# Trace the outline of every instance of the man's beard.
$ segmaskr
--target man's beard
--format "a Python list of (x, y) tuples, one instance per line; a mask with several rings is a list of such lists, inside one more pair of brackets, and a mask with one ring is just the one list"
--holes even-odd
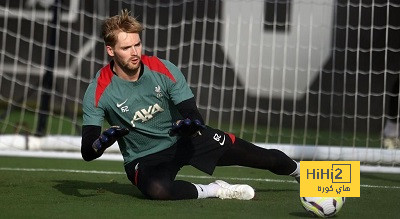
[[(117, 58), (115, 61), (117, 64), (127, 75), (132, 76), (133, 76), (138, 73), (138, 72), (140, 65), (139, 63), (137, 66), (132, 64), (131, 61), (133, 59), (130, 59), (126, 62), (124, 62)], [(140, 57), (138, 57), (139, 61), (140, 64)], [(136, 56), (135, 58), (137, 58)]]

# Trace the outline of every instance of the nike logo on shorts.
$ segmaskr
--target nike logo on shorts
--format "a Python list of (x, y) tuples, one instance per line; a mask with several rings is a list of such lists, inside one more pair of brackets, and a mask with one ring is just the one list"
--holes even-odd
[(223, 137), (223, 141), (218, 143), (221, 145), (224, 145), (225, 141), (225, 134)]

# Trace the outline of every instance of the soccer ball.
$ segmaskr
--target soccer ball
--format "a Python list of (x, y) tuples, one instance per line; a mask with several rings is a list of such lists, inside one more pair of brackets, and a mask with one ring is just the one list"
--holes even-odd
[(300, 198), (302, 205), (305, 209), (305, 210), (309, 212), (315, 216), (322, 217), (329, 217), (333, 216), (339, 212), (345, 202), (345, 197), (300, 197)]

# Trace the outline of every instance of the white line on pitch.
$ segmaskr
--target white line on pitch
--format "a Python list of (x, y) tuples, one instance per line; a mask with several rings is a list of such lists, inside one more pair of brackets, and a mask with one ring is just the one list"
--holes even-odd
[[(101, 174), (114, 175), (125, 175), (125, 172), (109, 171), (84, 170), (61, 169), (34, 168), (18, 168), (0, 167), (0, 171), (15, 171), (38, 172), (55, 172), (78, 173)], [(280, 180), (261, 178), (250, 178), (228, 177), (220, 177), (220, 178), (228, 180), (238, 180), (251, 181), (268, 182), (291, 183), (297, 183), (296, 181), (292, 180)], [(214, 179), (217, 177), (209, 176), (186, 175), (184, 175), (179, 174), (176, 176), (184, 178), (207, 179)], [(389, 186), (367, 185), (360, 185), (360, 187), (371, 188), (394, 189), (400, 189), (400, 186)]]

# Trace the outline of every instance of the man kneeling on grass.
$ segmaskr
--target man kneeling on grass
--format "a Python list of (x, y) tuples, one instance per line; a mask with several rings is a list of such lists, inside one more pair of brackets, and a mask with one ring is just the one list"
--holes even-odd
[[(276, 174), (299, 177), (299, 164), (279, 150), (261, 148), (234, 135), (205, 125), (202, 117), (197, 108), (195, 98), (182, 73), (175, 65), (168, 61), (152, 56), (142, 55), (142, 44), (140, 36), (143, 27), (127, 10), (123, 10), (121, 14), (106, 19), (102, 26), (102, 35), (104, 39), (106, 50), (111, 59), (110, 63), (98, 71), (94, 79), (87, 88), (83, 102), (83, 123), (81, 153), (84, 160), (90, 161), (100, 157), (107, 148), (117, 141), (124, 159), (125, 170), (128, 178), (145, 196), (151, 199), (168, 200), (190, 199), (216, 197), (223, 199), (234, 199), (249, 200), (254, 197), (254, 191), (251, 186), (242, 184), (232, 185), (220, 179), (205, 185), (175, 179), (178, 172), (184, 165), (190, 165), (208, 174), (212, 175), (216, 166), (224, 166), (237, 165), (268, 170)], [(105, 118), (113, 126), (102, 132), (101, 128)]]

